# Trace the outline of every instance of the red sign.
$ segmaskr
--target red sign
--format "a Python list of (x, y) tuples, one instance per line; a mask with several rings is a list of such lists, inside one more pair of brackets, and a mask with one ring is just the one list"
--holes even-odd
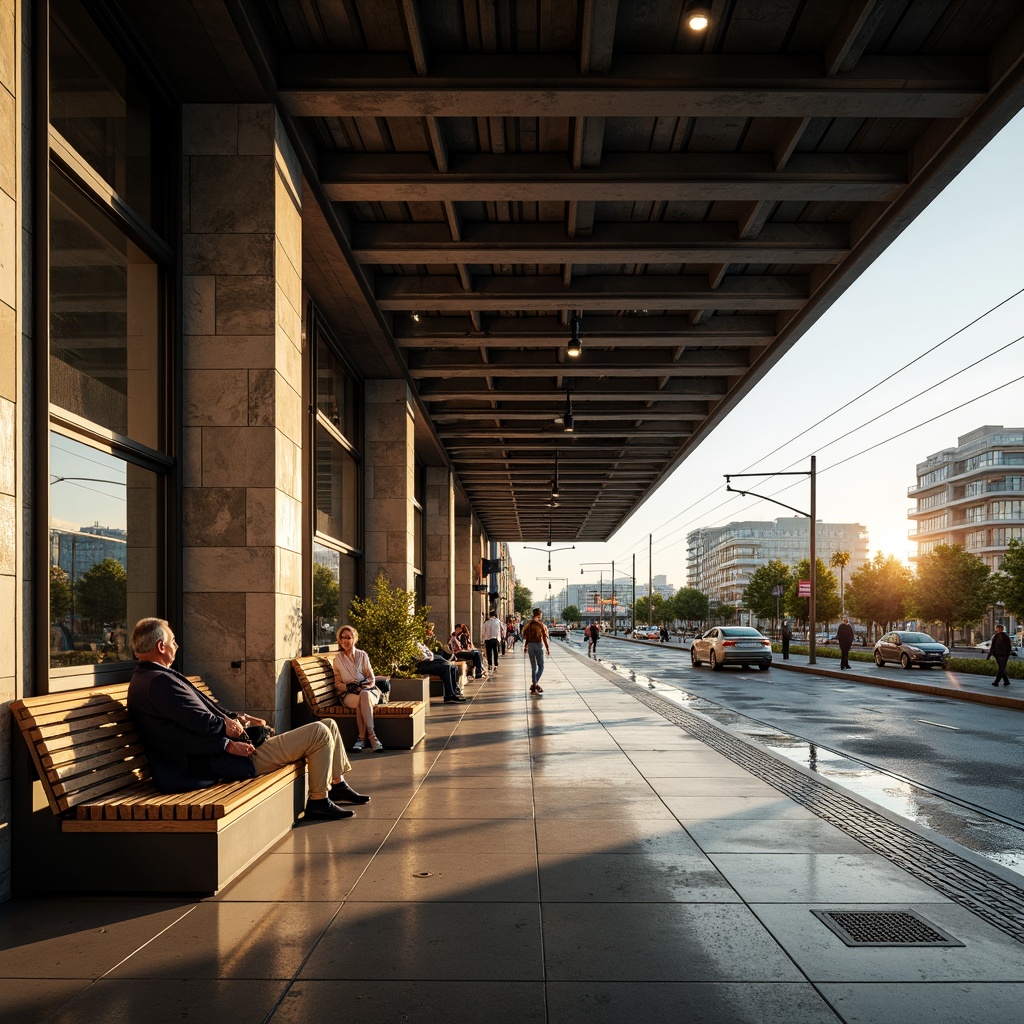
[(811, 595), (811, 580), (800, 580), (798, 583), (798, 598), (809, 598)]

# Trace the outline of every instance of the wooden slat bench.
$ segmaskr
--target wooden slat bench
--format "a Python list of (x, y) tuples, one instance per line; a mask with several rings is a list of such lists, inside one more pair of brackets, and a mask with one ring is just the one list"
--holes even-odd
[[(355, 710), (338, 704), (331, 658), (322, 654), (292, 659), (291, 664), (310, 712), (317, 717), (330, 717), (336, 720), (346, 747), (350, 748), (359, 735)], [(374, 710), (375, 728), (378, 737), (386, 748), (412, 748), (424, 737), (426, 705), (421, 699), (410, 700), (402, 699), (401, 685), (404, 680), (392, 679), (392, 699), (387, 703), (378, 704)], [(422, 692), (422, 680), (414, 679), (412, 683)]]
[[(128, 683), (29, 697), (9, 705), (30, 757), (15, 757), (14, 886), (20, 891), (215, 892), (289, 830), (305, 801), (305, 766), (292, 765), (253, 779), (183, 793), (164, 794), (152, 783), (145, 753), (126, 709)], [(200, 679), (191, 679), (206, 695), (213, 696)]]

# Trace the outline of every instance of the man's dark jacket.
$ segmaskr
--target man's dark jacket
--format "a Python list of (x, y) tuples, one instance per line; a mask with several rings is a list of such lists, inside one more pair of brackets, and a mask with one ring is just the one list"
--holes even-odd
[(163, 792), (181, 792), (207, 787), (222, 781), (255, 777), (255, 770), (251, 758), (227, 754), (224, 714), (217, 704), (200, 693), (181, 673), (153, 662), (141, 661), (136, 667), (129, 687), (127, 700), (129, 713), (143, 743), (154, 783)]
[(993, 635), (990, 645), (990, 656), (996, 660), (997, 664), (1004, 665), (1010, 656), (1012, 651), (1012, 643), (1009, 635), (1005, 632), (998, 632)]
[(849, 651), (853, 643), (854, 637), (854, 631), (852, 627), (849, 623), (841, 623), (837, 630), (837, 641), (839, 646), (842, 651)]

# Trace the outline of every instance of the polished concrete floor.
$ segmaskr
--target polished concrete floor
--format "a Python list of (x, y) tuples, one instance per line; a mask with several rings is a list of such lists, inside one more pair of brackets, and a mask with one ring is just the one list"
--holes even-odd
[[(539, 699), (527, 696), (528, 667), (519, 650), (477, 688), (471, 704), (433, 704), (425, 740), (417, 750), (353, 755), (352, 786), (373, 796), (354, 820), (300, 825), (218, 896), (200, 901), (138, 898), (19, 900), (0, 907), (0, 1021), (107, 1022), (346, 1022), (603, 1024), (612, 1021), (816, 1024), (839, 1020), (861, 1024), (1018, 1021), (1024, 1001), (1024, 947), (795, 803), (631, 698), (601, 669), (555, 642)], [(964, 944), (940, 948), (849, 948), (811, 913), (813, 909), (913, 909)]]

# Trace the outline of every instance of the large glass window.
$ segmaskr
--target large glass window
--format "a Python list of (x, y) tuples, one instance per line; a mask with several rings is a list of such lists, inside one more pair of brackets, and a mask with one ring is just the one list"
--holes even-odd
[(151, 222), (153, 209), (152, 104), (146, 91), (77, 0), (50, 0), (50, 124), (86, 163), (147, 223)]
[(336, 643), (336, 628), (345, 621), (353, 597), (360, 593), (363, 536), (362, 515), (362, 439), (361, 385), (340, 355), (333, 338), (313, 307), (307, 308), (307, 333), (312, 335), (310, 349), (314, 356), (312, 375), (315, 400), (312, 440), (313, 453), (312, 494), (314, 521), (312, 552), (312, 641), (315, 648), (322, 648)]
[(81, 675), (112, 671), (126, 675), (133, 658), (128, 643), (131, 628), (140, 617), (167, 614), (166, 596), (168, 480), (174, 465), (167, 409), (167, 285), (175, 256), (151, 229), (155, 208), (165, 208), (169, 178), (153, 158), (157, 105), (80, 0), (50, 0), (49, 102), (51, 159), (47, 234), (48, 298), (40, 310), (40, 363), (48, 366), (49, 389), (38, 396), (52, 414), (47, 476), (38, 482), (48, 501), (47, 574), (39, 601), (48, 600), (50, 678), (62, 677), (61, 686), (82, 685)]

